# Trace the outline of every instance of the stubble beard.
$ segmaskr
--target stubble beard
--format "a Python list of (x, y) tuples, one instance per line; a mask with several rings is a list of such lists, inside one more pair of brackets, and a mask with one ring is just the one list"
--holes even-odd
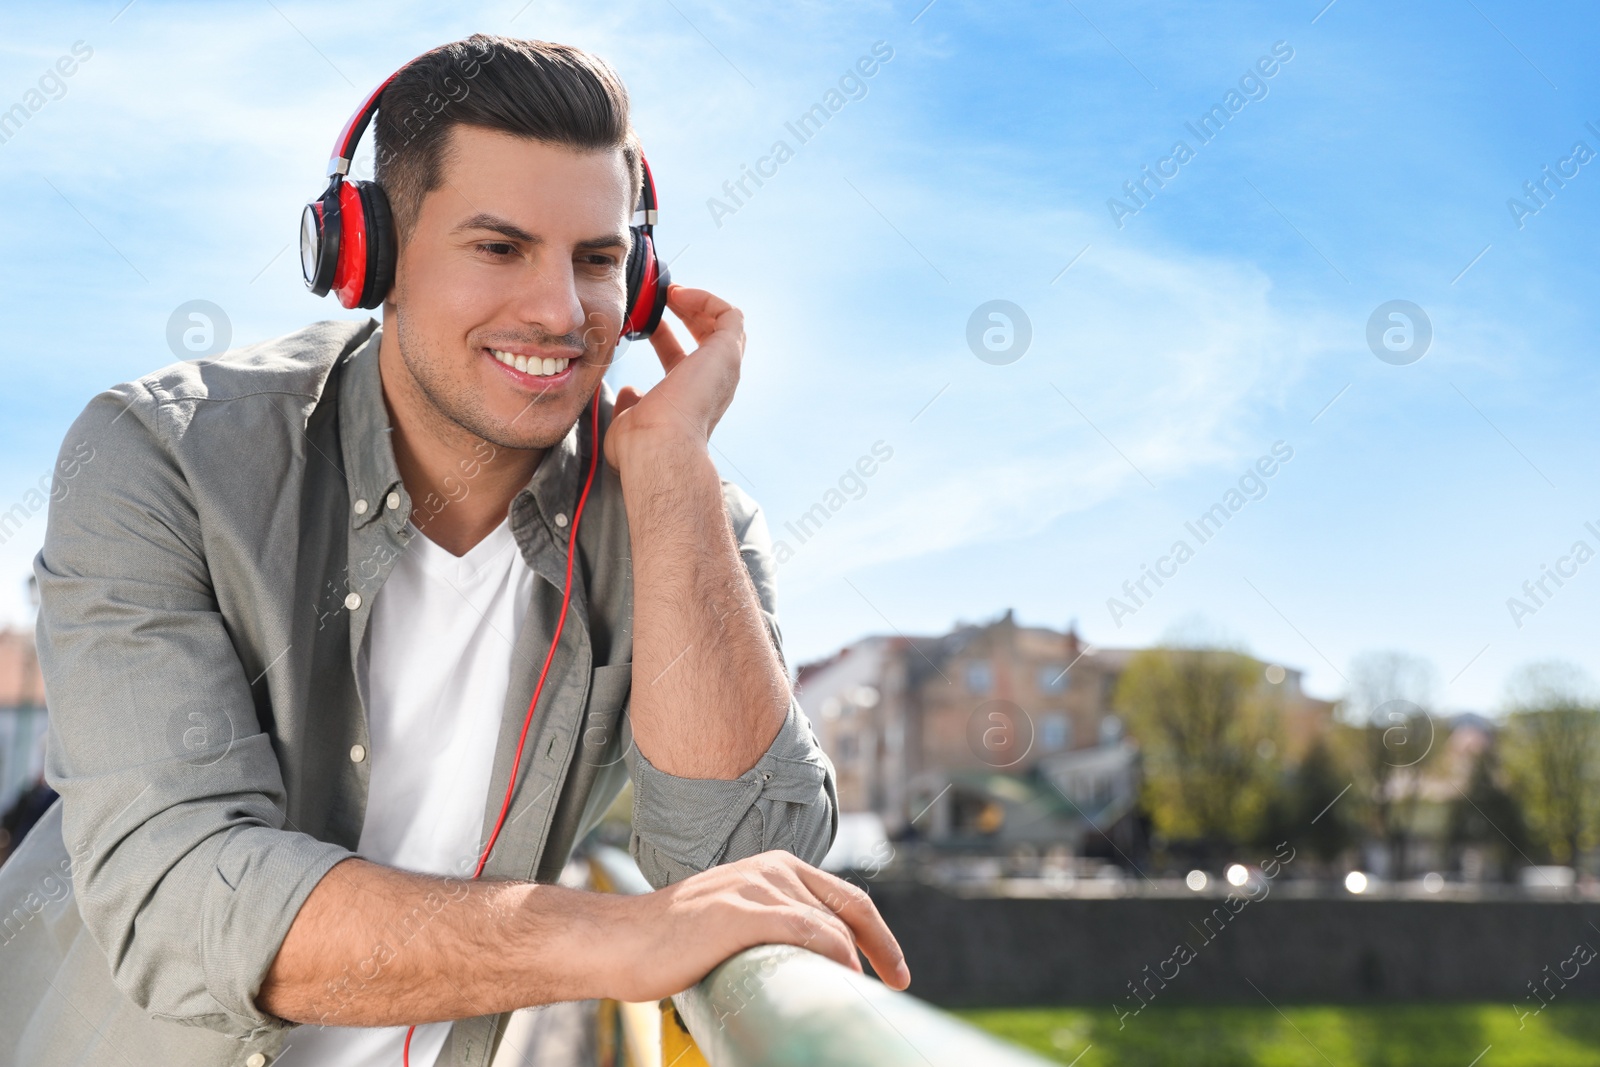
[[(558, 427), (540, 432), (537, 414), (553, 408), (555, 399), (536, 395), (511, 421), (503, 423), (485, 409), (476, 390), (451, 380), (436, 369), (447, 363), (435, 352), (421, 332), (412, 329), (401, 305), (397, 303), (394, 310), (401, 360), (417, 390), (424, 396), (433, 415), (443, 424), (500, 448), (523, 451), (541, 451), (556, 445), (569, 434), (582, 410), (575, 412)], [(590, 362), (591, 352), (572, 357), (581, 362)]]

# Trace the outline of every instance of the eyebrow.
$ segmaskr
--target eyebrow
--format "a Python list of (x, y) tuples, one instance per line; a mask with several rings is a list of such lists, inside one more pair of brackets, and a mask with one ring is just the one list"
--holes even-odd
[[(452, 232), (459, 232), (476, 229), (492, 231), (513, 240), (529, 244), (539, 244), (543, 240), (510, 221), (488, 213), (480, 212), (457, 225)], [(627, 237), (619, 233), (613, 233), (576, 242), (578, 248), (585, 249), (600, 249), (627, 246), (629, 242)]]

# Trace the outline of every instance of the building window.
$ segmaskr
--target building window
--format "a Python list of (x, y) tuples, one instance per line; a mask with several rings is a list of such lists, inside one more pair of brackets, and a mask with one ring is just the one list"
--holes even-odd
[(992, 687), (993, 681), (991, 665), (985, 661), (974, 661), (966, 665), (965, 676), (966, 686), (969, 692), (978, 695), (985, 695), (989, 693)]
[(1058, 693), (1066, 691), (1071, 683), (1067, 666), (1062, 664), (1048, 664), (1039, 669), (1038, 680), (1038, 688), (1041, 693)]
[(1042, 717), (1040, 724), (1040, 744), (1044, 751), (1058, 751), (1069, 746), (1071, 737), (1071, 722), (1064, 714), (1049, 714)]

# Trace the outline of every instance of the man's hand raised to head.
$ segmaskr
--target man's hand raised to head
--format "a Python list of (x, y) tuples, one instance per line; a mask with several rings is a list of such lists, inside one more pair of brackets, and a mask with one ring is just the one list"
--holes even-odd
[(783, 726), (792, 698), (784, 668), (772, 641), (730, 522), (719, 476), (709, 454), (709, 436), (733, 399), (745, 346), (742, 312), (705, 290), (672, 286), (667, 305), (699, 344), (688, 354), (664, 320), (650, 338), (666, 376), (643, 394), (628, 386), (620, 391), (603, 446), (607, 460), (619, 473), (628, 519), (634, 571), (633, 687), (629, 714), (636, 748), (653, 767), (675, 777), (730, 780), (749, 770), (767, 751)]
[(613, 422), (605, 437), (605, 456), (611, 466), (620, 471), (641, 446), (647, 449), (673, 437), (703, 447), (732, 400), (738, 381), (745, 345), (742, 311), (707, 291), (674, 285), (669, 289), (668, 308), (685, 324), (699, 347), (687, 354), (664, 317), (649, 340), (667, 376), (642, 395), (632, 386), (623, 386), (618, 395)]
[[(651, 340), (667, 376), (642, 396), (632, 389), (621, 390), (605, 445), (608, 462), (618, 469), (628, 516), (634, 579), (633, 683), (628, 714), (637, 755), (654, 770), (635, 782), (635, 828), (642, 808), (654, 811), (650, 825), (678, 820), (680, 840), (704, 836), (698, 801), (707, 780), (727, 782), (749, 772), (771, 753), (759, 779), (796, 808), (782, 820), (742, 804), (743, 818), (766, 851), (697, 873), (657, 892), (616, 905), (627, 917), (603, 970), (624, 985), (623, 998), (648, 1001), (681, 990), (745, 947), (771, 943), (801, 945), (858, 971), (857, 947), (889, 986), (902, 989), (910, 982), (899, 946), (865, 892), (802, 861), (785, 848), (813, 856), (833, 800), (813, 757), (815, 742), (802, 726), (783, 664), (729, 518), (719, 475), (708, 453), (708, 438), (733, 399), (745, 345), (742, 313), (708, 291), (673, 287), (667, 306), (686, 325), (699, 347), (687, 354), (664, 322)], [(792, 710), (796, 727), (782, 735)]]

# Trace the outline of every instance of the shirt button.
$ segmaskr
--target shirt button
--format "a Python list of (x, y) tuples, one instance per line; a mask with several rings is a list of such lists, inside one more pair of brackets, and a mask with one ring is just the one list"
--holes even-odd
[(361, 604), (361, 598), (358, 593), (352, 592), (344, 599), (344, 604), (347, 609), (353, 611), (358, 609)]
[(568, 520), (567, 516), (563, 513), (557, 513), (553, 520), (558, 527), (566, 527)]
[(390, 510), (395, 510), (399, 508), (401, 501), (400, 495), (396, 492), (390, 492), (386, 498), (386, 507)]
[(266, 1061), (266, 1057), (260, 1053), (253, 1053), (246, 1059), (246, 1067), (265, 1067)]
[(354, 503), (353, 510), (358, 515), (363, 515), (367, 512), (369, 505), (365, 499), (359, 499)]
[(367, 754), (364, 746), (356, 743), (350, 750), (350, 757), (353, 763), (358, 763), (363, 762)]

